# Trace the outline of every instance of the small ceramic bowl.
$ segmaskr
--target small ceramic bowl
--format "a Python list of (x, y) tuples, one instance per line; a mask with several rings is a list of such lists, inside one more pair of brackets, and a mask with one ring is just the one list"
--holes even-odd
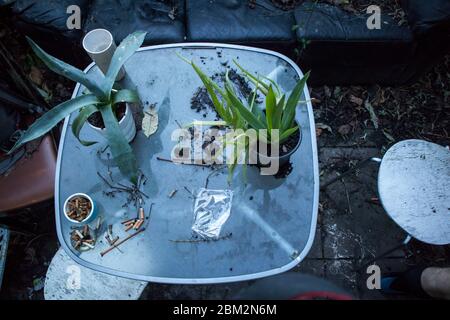
[[(91, 197), (86, 194), (82, 193), (75, 193), (68, 197), (64, 203), (64, 214), (67, 219), (72, 223), (77, 224), (84, 224), (88, 223), (92, 221), (96, 218), (97, 214), (97, 207), (95, 203), (92, 199)], [(68, 215), (68, 202), (75, 197), (82, 197), (88, 199), (91, 203), (91, 210), (90, 212), (84, 220), (80, 221), (75, 220), (70, 218)]]

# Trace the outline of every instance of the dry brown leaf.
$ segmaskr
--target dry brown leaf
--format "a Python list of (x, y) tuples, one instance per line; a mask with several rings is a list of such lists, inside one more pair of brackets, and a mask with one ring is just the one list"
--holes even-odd
[(350, 95), (350, 101), (355, 104), (359, 106), (361, 106), (363, 103), (363, 99), (360, 98), (353, 95)]
[(347, 135), (349, 134), (351, 130), (351, 126), (348, 124), (344, 124), (346, 125), (342, 125), (338, 128), (338, 132), (342, 135)]
[(32, 66), (30, 70), (29, 76), (32, 82), (39, 86), (41, 86), (41, 85), (43, 81), (43, 76), (41, 72), (37, 67), (33, 66)]
[(159, 123), (158, 114), (156, 108), (151, 108), (148, 110), (144, 111), (144, 117), (142, 121), (142, 129), (144, 134), (147, 138), (149, 137), (157, 131), (158, 127), (158, 121)]

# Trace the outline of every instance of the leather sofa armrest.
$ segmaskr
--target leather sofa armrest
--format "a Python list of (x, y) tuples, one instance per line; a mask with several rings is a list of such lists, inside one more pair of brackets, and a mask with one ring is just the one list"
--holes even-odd
[(443, 32), (450, 34), (450, 0), (429, 0), (425, 1), (421, 0), (402, 0), (401, 4), (407, 16), (408, 23), (413, 32), (418, 36), (422, 36), (431, 32)]

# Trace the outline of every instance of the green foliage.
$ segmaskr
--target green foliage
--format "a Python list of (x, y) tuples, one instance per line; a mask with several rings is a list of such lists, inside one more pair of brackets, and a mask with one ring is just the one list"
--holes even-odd
[[(262, 127), (260, 123), (255, 123), (254, 118), (246, 112), (241, 112), (242, 116), (251, 128), (257, 129), (266, 129), (268, 133), (268, 142), (277, 142), (281, 144), (299, 129), (295, 121), (296, 108), (300, 100), (310, 73), (306, 73), (297, 83), (287, 99), (285, 99), (286, 95), (282, 92), (277, 84), (271, 79), (263, 77), (268, 83), (261, 80), (234, 61), (234, 62), (242, 72), (252, 83), (256, 84), (260, 92), (266, 96), (265, 115), (266, 120)], [(272, 141), (271, 136), (272, 130), (276, 130), (279, 130), (279, 136), (278, 141)], [(241, 111), (241, 107), (237, 102), (234, 106)]]
[[(204, 73), (194, 62), (181, 57), (184, 60), (191, 65), (205, 86), (211, 98), (215, 109), (220, 117), (224, 121), (208, 122), (197, 121), (191, 124), (226, 126), (235, 129), (241, 129), (245, 130), (251, 128), (256, 130), (258, 134), (261, 129), (267, 129), (268, 136), (259, 135), (258, 138), (270, 143), (276, 142), (281, 144), (299, 129), (295, 121), (296, 108), (302, 95), (307, 80), (309, 76), (309, 72), (299, 81), (286, 99), (286, 95), (273, 80), (266, 77), (256, 76), (245, 69), (235, 61), (234, 62), (239, 69), (255, 87), (248, 101), (242, 102), (235, 90), (235, 86), (230, 80), (226, 71), (224, 88), (222, 88)], [(239, 156), (248, 157), (248, 141), (243, 142), (236, 136), (227, 136), (223, 142), (226, 145), (233, 145), (235, 148), (235, 156), (234, 163), (228, 165), (229, 169), (229, 181), (231, 177)], [(258, 90), (266, 96), (265, 107), (265, 114), (255, 103)], [(278, 130), (278, 141), (273, 141), (271, 133), (276, 129)]]
[(76, 82), (83, 84), (91, 93), (74, 98), (55, 107), (34, 122), (16, 143), (9, 153), (13, 152), (26, 143), (40, 137), (48, 132), (62, 120), (73, 112), (80, 110), (72, 125), (72, 132), (82, 145), (88, 146), (97, 143), (93, 141), (84, 141), (80, 139), (79, 134), (88, 117), (97, 111), (101, 113), (105, 126), (106, 134), (113, 158), (122, 173), (132, 181), (136, 181), (137, 173), (137, 162), (131, 148), (120, 129), (118, 121), (114, 115), (113, 109), (116, 104), (122, 102), (139, 102), (139, 98), (136, 92), (128, 90), (114, 90), (113, 86), (118, 73), (123, 65), (143, 43), (146, 33), (138, 31), (130, 35), (122, 41), (113, 56), (107, 74), (100, 81), (92, 74), (86, 74), (82, 71), (48, 54), (29, 38), (26, 39), (37, 56), (53, 71)]

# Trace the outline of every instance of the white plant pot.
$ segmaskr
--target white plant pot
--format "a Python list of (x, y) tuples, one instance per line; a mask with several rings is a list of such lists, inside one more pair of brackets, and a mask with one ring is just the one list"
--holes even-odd
[[(127, 141), (127, 142), (131, 142), (134, 138), (136, 134), (136, 127), (134, 119), (132, 113), (131, 109), (128, 104), (127, 102), (126, 104), (126, 109), (124, 117), (120, 120), (119, 125), (119, 126), (123, 133)], [(106, 136), (106, 130), (92, 125), (88, 122), (89, 126), (104, 136)]]

